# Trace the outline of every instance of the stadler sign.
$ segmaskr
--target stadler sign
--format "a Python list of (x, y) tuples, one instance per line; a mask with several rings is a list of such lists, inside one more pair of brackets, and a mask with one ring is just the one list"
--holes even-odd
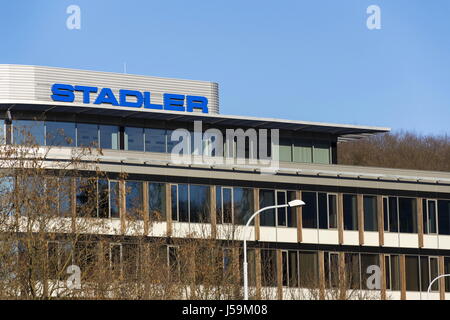
[(109, 104), (113, 106), (117, 106), (154, 109), (164, 110), (193, 112), (196, 109), (201, 109), (203, 113), (208, 113), (208, 98), (201, 96), (197, 96), (163, 93), (163, 104), (151, 104), (151, 92), (143, 92), (134, 90), (120, 89), (118, 99), (110, 88), (101, 88), (88, 86), (61, 84), (53, 84), (51, 89), (52, 93), (51, 97), (53, 101), (64, 102), (74, 102), (75, 98), (75, 92), (83, 92), (83, 103), (87, 104), (91, 104), (91, 98), (95, 98), (92, 103), (97, 105), (104, 104)]

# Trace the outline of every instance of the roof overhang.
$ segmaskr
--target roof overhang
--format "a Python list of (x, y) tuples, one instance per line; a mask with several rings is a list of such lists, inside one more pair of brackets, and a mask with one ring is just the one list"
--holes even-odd
[(239, 127), (246, 128), (287, 130), (297, 132), (312, 132), (329, 134), (337, 136), (339, 141), (344, 141), (360, 139), (376, 134), (389, 132), (390, 128), (341, 124), (288, 120), (269, 118), (212, 114), (208, 114), (197, 112), (183, 112), (125, 107), (116, 107), (100, 105), (93, 107), (75, 103), (65, 104), (61, 103), (35, 104), (25, 101), (15, 101), (0, 99), (0, 110), (4, 111), (8, 110), (13, 111), (29, 111), (46, 113), (50, 112), (55, 113), (64, 113), (90, 115), (94, 116), (105, 115), (122, 118), (188, 122), (200, 121), (208, 125), (234, 128)]

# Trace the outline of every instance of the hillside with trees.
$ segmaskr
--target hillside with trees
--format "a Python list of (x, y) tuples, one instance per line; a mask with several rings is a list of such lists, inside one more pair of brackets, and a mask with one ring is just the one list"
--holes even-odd
[(421, 135), (411, 132), (395, 132), (375, 136), (355, 141), (340, 143), (338, 155), (338, 163), (345, 165), (371, 166), (378, 167), (441, 171), (450, 171), (450, 136), (444, 135), (439, 136)]

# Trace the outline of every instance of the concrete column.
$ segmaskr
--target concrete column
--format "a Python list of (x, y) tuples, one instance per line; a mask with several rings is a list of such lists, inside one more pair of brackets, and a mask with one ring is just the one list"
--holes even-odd
[(148, 182), (143, 182), (143, 213), (142, 211), (143, 216), (144, 228), (143, 232), (144, 236), (148, 235), (149, 233), (150, 227), (150, 223), (153, 223), (153, 221), (150, 221), (149, 216), (149, 201)]
[(165, 185), (166, 195), (166, 204), (165, 202), (166, 208), (166, 217), (167, 227), (166, 225), (167, 233), (167, 237), (171, 237), (172, 235), (172, 228), (173, 230), (172, 224), (172, 220), (171, 195), (171, 187), (170, 183), (166, 183)]
[[(296, 208), (297, 227), (297, 242), (301, 243), (303, 241), (302, 230), (302, 213), (303, 207), (301, 206)], [(296, 198), (298, 199), (302, 199), (302, 195), (301, 191), (296, 191)]]
[(276, 271), (277, 269), (277, 298), (278, 300), (282, 300), (283, 298), (283, 293), (282, 272), (283, 268), (282, 263), (282, 251), (279, 249), (277, 249), (276, 252), (277, 266)]
[(423, 215), (423, 207), (422, 198), (418, 198), (416, 199), (417, 203), (417, 213), (418, 233), (418, 244), (419, 248), (422, 248), (424, 244), (424, 234)]
[(405, 255), (400, 255), (400, 276), (401, 284), (400, 282), (401, 292), (401, 300), (406, 300), (406, 259)]
[(364, 244), (364, 215), (363, 200), (363, 196), (362, 194), (358, 194), (357, 197), (357, 204), (358, 220), (359, 240), (359, 244), (362, 245)]
[[(255, 241), (259, 241), (260, 239), (260, 215), (257, 215), (254, 220), (255, 237)], [(259, 204), (259, 189), (254, 187), (253, 192), (254, 206), (254, 210), (255, 212), (260, 209)]]
[[(445, 300), (445, 277), (438, 279), (439, 285), (440, 300)], [(445, 270), (444, 257), (442, 256), (440, 256), (438, 262), (439, 271), (439, 275), (441, 275), (445, 274)]]
[(210, 204), (211, 232), (211, 238), (215, 239), (217, 236), (217, 221), (216, 202), (216, 190), (215, 186), (210, 186)]
[(381, 277), (381, 291), (380, 289), (381, 300), (386, 300), (386, 272), (385, 255), (383, 254), (379, 254)]
[(318, 256), (319, 262), (318, 260), (319, 268), (319, 298), (320, 300), (324, 300), (325, 298), (325, 272), (324, 255), (324, 251), (320, 251), (318, 252)]
[(339, 193), (337, 199), (338, 211), (337, 209), (338, 217), (338, 240), (340, 245), (344, 244), (344, 224), (343, 205), (343, 194), (341, 193)]
[(377, 210), (378, 226), (379, 240), (379, 244), (380, 246), (384, 246), (384, 220), (383, 203), (383, 199), (381, 195), (378, 195), (377, 198)]

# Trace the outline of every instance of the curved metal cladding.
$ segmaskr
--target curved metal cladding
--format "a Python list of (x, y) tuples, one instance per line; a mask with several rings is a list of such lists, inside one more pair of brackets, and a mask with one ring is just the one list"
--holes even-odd
[[(53, 84), (58, 83), (106, 88), (111, 88), (115, 95), (121, 89), (125, 89), (151, 92), (152, 103), (163, 104), (163, 93), (169, 93), (185, 95), (202, 96), (208, 98), (208, 107), (210, 115), (219, 113), (218, 84), (213, 82), (155, 77), (126, 74), (49, 67), (16, 65), (0, 65), (0, 103), (50, 104), (56, 104), (51, 98), (52, 93), (51, 88)], [(75, 103), (81, 104), (83, 99), (82, 93), (80, 92), (75, 95)], [(94, 107), (92, 98), (90, 103), (85, 105)]]

